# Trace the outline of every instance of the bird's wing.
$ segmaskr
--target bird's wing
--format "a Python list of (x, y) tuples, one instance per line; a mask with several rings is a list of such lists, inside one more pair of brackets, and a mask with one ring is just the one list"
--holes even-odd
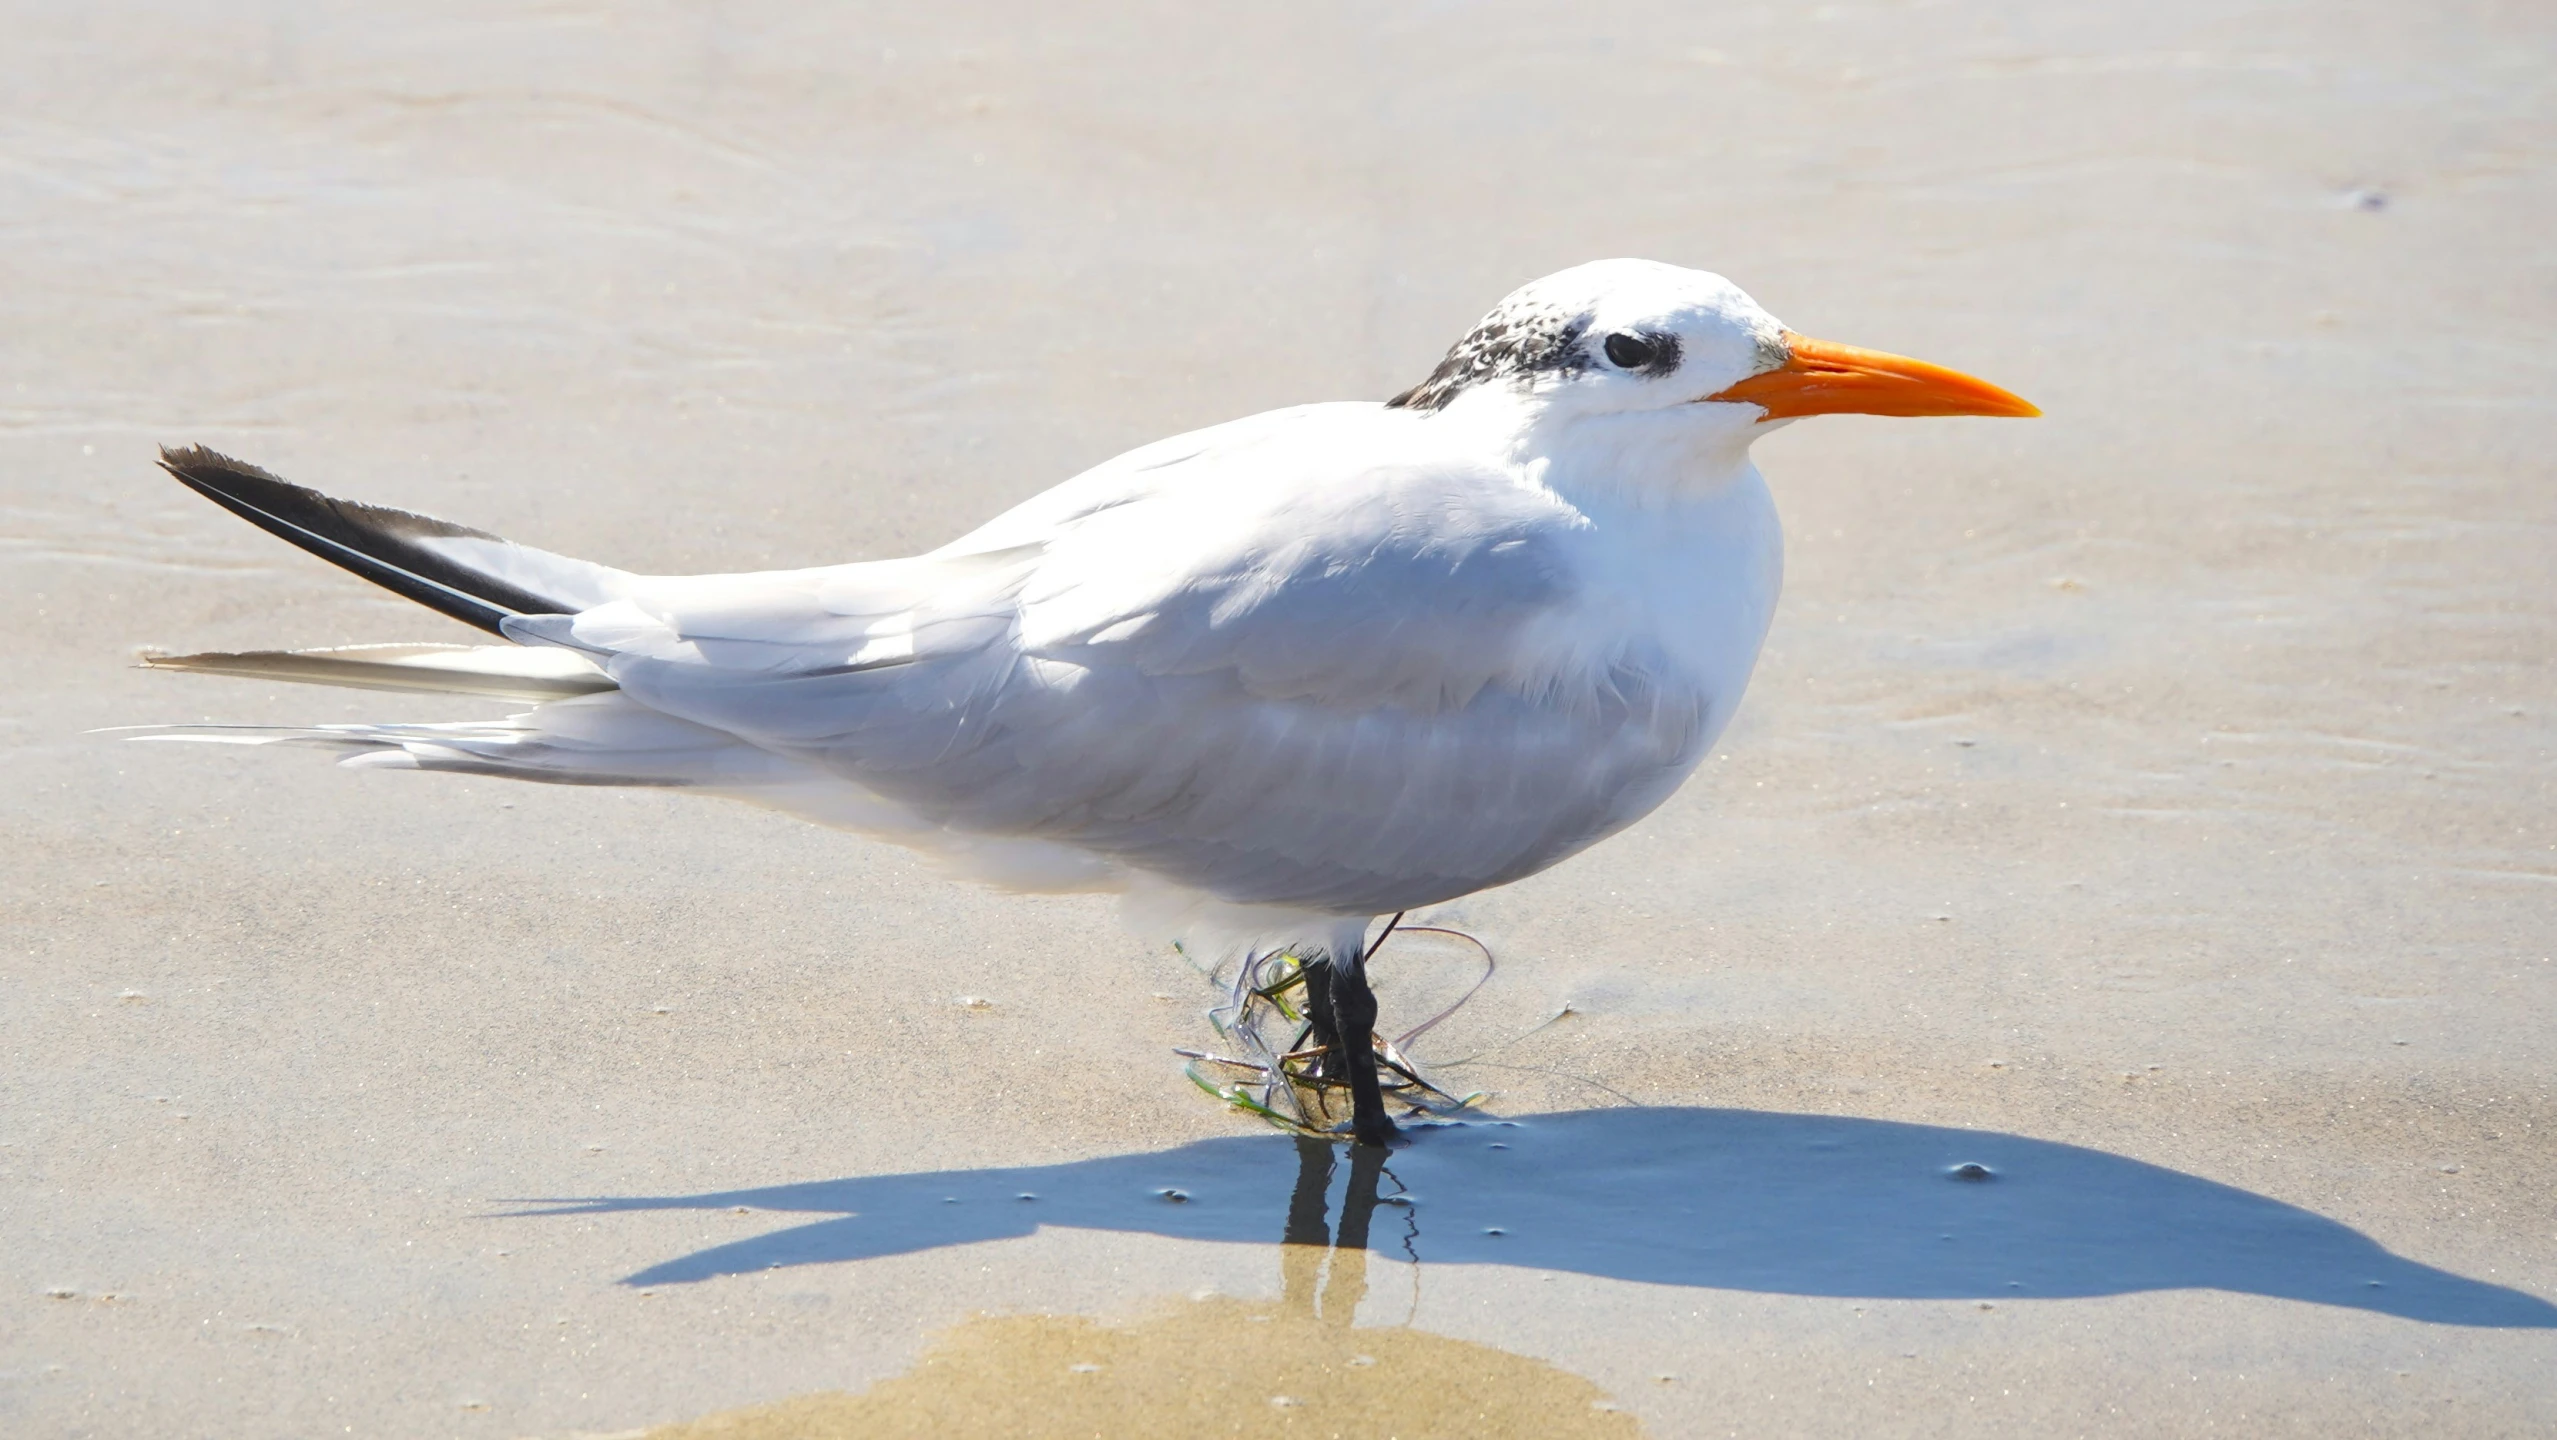
[(509, 632), (585, 650), (641, 703), (828, 768), (961, 832), (1060, 840), (1231, 899), (1374, 913), (1446, 897), (1529, 872), (1632, 820), (1672, 789), (1703, 745), (1705, 699), (1666, 681), (1656, 656), (1612, 648), (1573, 563), (1581, 517), (1550, 495), (1501, 472), (1396, 452), (1371, 407), (1324, 407), (1142, 450), (1054, 490), (950, 548), (911, 560), (764, 575), (639, 582), (623, 600), (580, 615), (508, 622)]

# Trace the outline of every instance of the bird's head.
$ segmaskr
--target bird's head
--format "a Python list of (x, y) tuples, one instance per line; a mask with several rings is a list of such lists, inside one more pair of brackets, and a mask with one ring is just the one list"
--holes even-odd
[(1643, 260), (1619, 259), (1581, 265), (1529, 283), (1508, 296), (1455, 345), (1428, 378), (1386, 403), (1393, 408), (1432, 413), (1482, 403), (1528, 405), (1542, 419), (1647, 415), (1701, 431), (1725, 433), (1742, 445), (1767, 422), (1820, 414), (2034, 416), (2034, 406), (1994, 385), (1927, 362), (1804, 337), (1785, 328), (1739, 288), (1719, 275)]

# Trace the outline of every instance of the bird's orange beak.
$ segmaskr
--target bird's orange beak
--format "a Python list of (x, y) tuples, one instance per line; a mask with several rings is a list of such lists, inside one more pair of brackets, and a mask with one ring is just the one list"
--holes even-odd
[(2035, 417), (2041, 413), (2035, 406), (2000, 387), (1950, 369), (1907, 357), (1814, 339), (1788, 331), (1782, 333), (1790, 356), (1782, 367), (1750, 377), (1706, 399), (1759, 405), (1766, 421), (1822, 414), (1848, 413), (1906, 417), (1943, 416)]

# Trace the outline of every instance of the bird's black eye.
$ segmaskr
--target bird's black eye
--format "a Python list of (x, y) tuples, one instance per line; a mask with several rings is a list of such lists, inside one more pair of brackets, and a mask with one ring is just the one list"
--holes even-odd
[(1643, 369), (1652, 365), (1659, 355), (1659, 346), (1652, 340), (1636, 334), (1620, 332), (1609, 335), (1604, 344), (1604, 352), (1609, 361), (1619, 367), (1629, 370)]

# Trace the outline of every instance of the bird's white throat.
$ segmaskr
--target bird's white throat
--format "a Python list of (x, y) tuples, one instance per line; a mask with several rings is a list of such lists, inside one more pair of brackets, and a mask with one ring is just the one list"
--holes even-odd
[(1555, 402), (1551, 396), (1504, 387), (1486, 387), (1460, 397), (1439, 414), (1416, 418), (1419, 424), (1440, 428), (1456, 446), (1479, 450), (1569, 500), (1612, 501), (1642, 509), (1673, 507), (1710, 498), (1758, 479), (1750, 458), (1751, 443), (1790, 422), (1765, 422), (1755, 406), (1702, 401), (1658, 409), (1593, 411)]

